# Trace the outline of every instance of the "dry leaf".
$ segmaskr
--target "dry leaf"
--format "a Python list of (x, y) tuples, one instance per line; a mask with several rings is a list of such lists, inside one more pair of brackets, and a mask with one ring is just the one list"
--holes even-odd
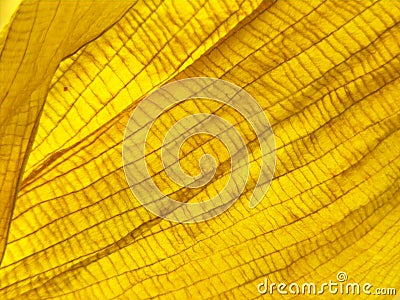
[[(220, 298), (250, 299), (260, 296), (256, 286), (267, 277), (271, 282), (324, 282), (335, 279), (338, 271), (345, 271), (352, 282), (370, 282), (375, 287), (400, 287), (400, 209), (399, 204), (400, 146), (399, 79), (400, 1), (134, 1), (89, 2), (24, 0), (0, 39), (1, 50), (0, 159), (1, 166), (0, 257), (0, 298), (5, 299), (69, 298), (73, 299)], [(241, 86), (258, 101), (268, 116), (275, 134), (277, 153), (275, 177), (265, 199), (252, 211), (246, 205), (256, 182), (250, 181), (240, 199), (227, 211), (216, 218), (197, 224), (172, 223), (152, 215), (134, 198), (127, 184), (122, 167), (121, 148), (124, 130), (132, 110), (148, 94), (167, 82), (199, 76), (220, 78)], [(148, 154), (155, 180), (162, 190), (185, 202), (217, 193), (229, 174), (223, 163), (217, 180), (194, 195), (169, 182), (160, 168), (157, 142), (168, 131), (164, 125), (176, 118), (202, 111), (218, 114), (234, 122), (246, 137), (252, 175), (257, 175), (260, 157), (259, 148), (251, 142), (253, 133), (239, 115), (211, 101), (199, 104), (194, 100), (178, 106), (165, 115), (153, 132), (153, 152)], [(203, 152), (214, 153), (221, 164), (229, 155), (210, 136), (197, 136), (182, 148), (182, 164), (186, 166)], [(197, 174), (196, 166), (188, 165), (186, 172)], [(274, 294), (279, 299), (295, 296)]]

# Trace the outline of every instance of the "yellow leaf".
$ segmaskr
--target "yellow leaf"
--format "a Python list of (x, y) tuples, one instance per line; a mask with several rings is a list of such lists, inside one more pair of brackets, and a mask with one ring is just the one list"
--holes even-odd
[[(0, 151), (1, 174), (0, 223), (0, 297), (25, 299), (66, 298), (76, 299), (221, 298), (251, 299), (260, 296), (257, 287), (266, 277), (271, 282), (314, 282), (318, 284), (336, 279), (338, 272), (347, 272), (349, 282), (370, 283), (375, 287), (400, 288), (400, 234), (399, 180), (400, 170), (400, 107), (399, 103), (400, 2), (396, 1), (157, 1), (61, 2), (26, 0), (21, 4), (9, 25), (0, 37), (1, 56)], [(166, 83), (190, 77), (212, 77), (224, 79), (243, 88), (256, 99), (270, 120), (275, 135), (277, 164), (271, 187), (260, 205), (250, 211), (247, 204), (256, 184), (261, 156), (259, 146), (254, 143), (254, 133), (240, 114), (213, 101), (188, 101), (174, 107), (157, 121), (149, 137), (147, 158), (155, 182), (162, 191), (183, 202), (202, 200), (218, 193), (229, 177), (228, 153), (217, 139), (204, 135), (191, 137), (181, 148), (181, 164), (189, 175), (199, 174), (198, 165), (192, 163), (204, 153), (213, 154), (219, 164), (215, 178), (203, 189), (184, 189), (167, 178), (160, 160), (160, 144), (170, 125), (177, 119), (200, 112), (212, 113), (231, 121), (243, 135), (250, 153), (250, 179), (241, 197), (227, 212), (205, 222), (190, 224), (173, 223), (151, 214), (133, 196), (126, 181), (121, 155), (124, 130), (133, 109), (150, 93)], [(275, 289), (274, 298), (305, 297), (301, 295), (280, 295)], [(323, 298), (342, 297), (324, 292)]]

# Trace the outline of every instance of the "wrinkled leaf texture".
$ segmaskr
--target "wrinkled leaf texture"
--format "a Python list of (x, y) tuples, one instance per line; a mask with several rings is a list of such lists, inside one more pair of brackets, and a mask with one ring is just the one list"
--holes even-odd
[[(69, 299), (226, 298), (250, 299), (258, 297), (257, 284), (267, 276), (273, 282), (322, 282), (335, 279), (337, 271), (345, 271), (353, 282), (370, 282), (376, 287), (400, 287), (400, 208), (399, 204), (400, 144), (400, 96), (399, 81), (400, 1), (181, 1), (53, 1), (25, 0), (1, 35), (0, 171), (1, 204), (0, 219), (0, 298), (32, 299), (63, 298)], [(243, 195), (227, 212), (206, 222), (189, 225), (167, 222), (146, 211), (132, 195), (125, 180), (121, 158), (121, 146), (124, 129), (130, 114), (140, 100), (162, 84), (179, 79), (199, 76), (217, 77), (238, 84), (258, 100), (270, 120), (276, 137), (277, 161), (275, 176), (268, 194), (258, 207), (249, 211), (247, 201), (256, 184), (250, 179)], [(200, 104), (190, 101), (172, 109), (152, 132), (154, 142), (148, 156), (159, 188), (183, 201), (215, 194), (229, 174), (226, 168), (221, 169), (217, 180), (195, 194), (184, 192), (170, 182), (160, 168), (158, 141), (168, 129), (163, 126), (175, 118), (205, 110), (232, 119), (244, 134), (251, 153), (251, 172), (256, 177), (261, 154), (246, 123), (227, 108), (210, 101)], [(181, 161), (188, 163), (204, 152), (216, 154), (219, 162), (226, 161), (228, 153), (215, 150), (219, 142), (205, 135), (184, 144)], [(198, 171), (194, 165), (186, 168), (189, 173)]]

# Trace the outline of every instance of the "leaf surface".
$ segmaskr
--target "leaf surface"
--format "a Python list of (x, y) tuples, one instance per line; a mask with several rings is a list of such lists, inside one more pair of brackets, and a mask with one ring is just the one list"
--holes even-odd
[[(324, 282), (335, 279), (338, 271), (346, 271), (352, 282), (371, 282), (375, 287), (399, 287), (400, 259), (399, 239), (400, 109), (399, 101), (400, 1), (277, 1), (222, 1), (52, 2), (26, 1), (20, 6), (7, 32), (1, 36), (1, 186), (0, 251), (5, 248), (0, 270), (0, 295), (6, 298), (69, 298), (73, 299), (116, 298), (144, 299), (151, 298), (258, 298), (257, 285), (266, 277), (273, 282)], [(213, 113), (229, 120), (242, 132), (250, 150), (250, 179), (241, 198), (227, 212), (206, 222), (188, 225), (168, 222), (149, 213), (133, 196), (126, 182), (121, 159), (122, 137), (131, 112), (144, 97), (163, 84), (179, 79), (204, 76), (220, 78), (239, 85), (256, 98), (268, 116), (275, 134), (277, 153), (275, 177), (264, 200), (253, 210), (248, 210), (247, 201), (255, 187), (261, 154), (246, 121), (231, 109), (211, 101), (188, 101), (167, 112), (152, 129), (147, 157), (154, 180), (162, 191), (183, 202), (200, 200), (217, 194), (229, 176), (226, 153), (217, 140), (206, 136), (195, 137), (182, 146), (182, 162), (188, 173), (197, 174), (198, 166), (192, 163), (204, 153), (213, 153), (220, 164), (216, 178), (206, 188), (189, 191), (168, 180), (160, 162), (160, 145), (169, 125), (179, 118), (199, 112)]]

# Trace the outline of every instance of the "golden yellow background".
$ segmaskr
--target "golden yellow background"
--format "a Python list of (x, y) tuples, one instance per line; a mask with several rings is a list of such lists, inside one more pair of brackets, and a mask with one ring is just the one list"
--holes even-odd
[[(136, 299), (159, 298), (173, 299), (222, 298), (252, 299), (258, 297), (257, 286), (265, 277), (274, 282), (323, 282), (335, 279), (338, 271), (346, 271), (351, 282), (370, 282), (376, 287), (400, 287), (400, 199), (399, 195), (400, 153), (399, 75), (400, 1), (142, 1), (60, 2), (35, 0), (23, 1), (10, 26), (0, 37), (1, 100), (0, 105), (0, 258), (0, 298), (5, 299)], [(260, 102), (272, 125), (277, 143), (277, 162), (274, 180), (266, 197), (256, 209), (249, 210), (246, 204), (255, 182), (250, 181), (244, 194), (227, 212), (206, 222), (188, 225), (168, 222), (152, 215), (133, 197), (126, 182), (122, 166), (121, 146), (124, 129), (130, 114), (140, 100), (161, 85), (173, 80), (198, 76), (217, 77), (239, 85)], [(183, 154), (197, 148), (213, 153), (218, 141), (199, 137), (196, 142), (184, 144)], [(169, 185), (161, 173), (153, 178), (169, 193), (179, 193), (179, 187)], [(257, 173), (260, 152), (249, 140), (253, 173)], [(215, 181), (209, 188), (199, 192), (205, 195), (219, 191)], [(186, 111), (177, 109), (177, 117), (199, 108), (189, 103)], [(153, 135), (160, 138), (168, 130), (159, 125)], [(190, 193), (180, 193), (183, 202), (192, 200)], [(213, 113), (218, 107), (209, 103), (203, 108)], [(217, 153), (218, 160), (226, 160), (224, 151)], [(244, 123), (236, 126), (251, 135)], [(229, 110), (219, 112), (229, 118)], [(324, 298), (340, 298), (325, 293)], [(274, 295), (285, 299), (295, 297)]]

